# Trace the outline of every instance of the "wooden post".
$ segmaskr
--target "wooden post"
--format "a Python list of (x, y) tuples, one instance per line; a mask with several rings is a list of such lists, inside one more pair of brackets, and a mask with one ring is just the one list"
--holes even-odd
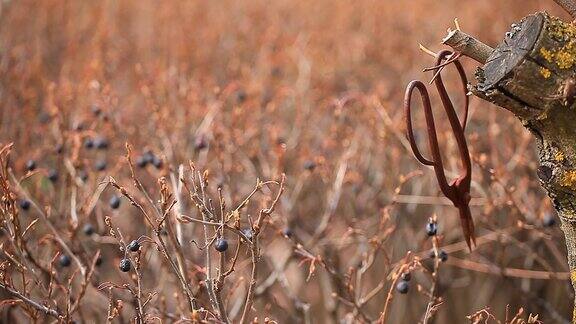
[[(537, 146), (540, 163), (537, 173), (541, 183), (548, 193), (561, 220), (561, 226), (565, 235), (568, 254), (568, 262), (571, 272), (572, 283), (576, 288), (576, 97), (576, 26), (544, 13), (537, 13), (524, 18), (519, 24), (514, 24), (504, 40), (490, 55), (485, 61), (484, 66), (476, 71), (477, 85), (470, 85), (470, 90), (477, 96), (509, 110), (517, 116), (526, 128), (530, 130), (537, 140)], [(480, 61), (483, 57), (468, 48), (468, 56), (476, 55), (475, 59)], [(443, 42), (456, 48), (448, 35)], [(460, 37), (460, 43), (465, 42), (473, 43), (469, 40)], [(576, 323), (576, 306), (572, 321)]]

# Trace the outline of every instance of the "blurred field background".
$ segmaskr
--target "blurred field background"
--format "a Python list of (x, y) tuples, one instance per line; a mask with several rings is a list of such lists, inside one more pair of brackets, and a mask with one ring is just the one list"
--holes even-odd
[[(115, 190), (108, 186), (91, 214), (84, 209), (102, 181), (111, 176), (137, 196), (125, 157), (125, 142), (133, 146), (135, 156), (150, 149), (163, 160), (163, 168), (136, 169), (139, 178), (155, 200), (159, 195), (158, 177), (177, 177), (178, 166), (193, 162), (199, 171), (209, 170), (211, 192), (221, 185), (227, 207), (236, 206), (252, 190), (257, 178), (278, 180), (286, 173), (286, 189), (260, 237), (262, 255), (252, 316), (284, 323), (355, 323), (379, 319), (389, 291), (394, 292), (387, 315), (388, 323), (419, 323), (427, 310), (433, 262), (428, 257), (432, 244), (424, 229), (429, 216), (438, 216), (440, 247), (449, 254), (448, 260), (440, 264), (436, 291), (442, 301), (430, 323), (466, 323), (466, 316), (487, 307), (500, 320), (513, 317), (520, 308), (547, 323), (567, 323), (571, 315), (573, 293), (568, 279), (534, 279), (531, 271), (506, 271), (513, 269), (566, 273), (567, 268), (563, 235), (557, 226), (545, 227), (542, 222), (554, 212), (536, 177), (537, 162), (531, 136), (511, 114), (473, 97), (467, 136), (474, 162), (473, 209), (480, 245), (470, 254), (464, 243), (456, 210), (440, 194), (433, 172), (417, 163), (405, 141), (402, 103), (404, 88), (411, 79), (430, 80), (421, 69), (433, 65), (433, 59), (418, 49), (419, 42), (435, 51), (441, 50), (440, 40), (458, 17), (461, 29), (495, 47), (513, 22), (540, 9), (568, 19), (552, 1), (520, 0), (378, 1), (374, 0), (180, 1), (31, 1), (2, 1), (0, 15), (0, 144), (14, 143), (8, 164), (35, 201), (52, 209), (51, 220), (83, 261), (100, 248), (104, 259), (73, 318), (83, 323), (105, 322), (108, 311), (108, 289), (102, 295), (97, 288), (104, 282), (133, 283), (133, 278), (117, 269), (122, 254), (103, 221), (109, 215), (127, 240), (148, 233), (142, 215), (125, 200), (119, 210), (111, 210), (106, 202)], [(188, 316), (182, 309), (178, 284), (152, 245), (143, 245), (143, 290), (156, 293), (145, 308), (152, 321), (174, 322)], [(183, 246), (189, 277), (202, 306), (211, 309), (202, 281), (205, 254), (190, 241), (202, 242), (202, 226), (183, 224)], [(224, 286), (225, 306), (232, 322), (237, 323), (250, 272), (250, 255), (243, 247), (234, 272)], [(25, 236), (37, 259), (47, 264), (59, 249), (41, 223)], [(392, 289), (393, 275), (410, 251), (422, 258), (421, 265), (413, 269), (409, 292), (403, 296)], [(448, 132), (439, 135), (450, 170), (458, 171), (455, 143)], [(131, 296), (119, 288), (114, 298), (124, 300), (126, 305), (113, 322), (130, 322), (134, 315)], [(110, 142), (107, 151), (83, 148), (84, 139), (102, 136)], [(29, 319), (14, 306), (2, 305), (3, 321)], [(69, 220), (71, 192), (78, 201), (78, 226)], [(49, 305), (64, 308), (66, 295), (56, 288)], [(39, 173), (24, 178), (26, 160), (35, 159)], [(96, 238), (79, 233), (83, 223), (95, 224)], [(67, 162), (89, 176), (85, 182), (75, 180)], [(64, 283), (74, 274), (74, 265), (55, 274)], [(242, 226), (248, 226), (247, 214), (255, 215), (262, 206), (257, 203), (243, 214)], [(53, 184), (45, 179), (49, 168), (59, 170), (59, 181)], [(270, 187), (257, 199), (269, 203), (278, 187)], [(27, 225), (38, 216), (31, 212), (18, 212), (22, 223)], [(0, 260), (5, 261), (10, 250), (5, 229)], [(182, 207), (186, 215), (199, 216), (193, 204), (188, 201)], [(93, 165), (101, 159), (108, 163), (105, 171), (97, 171)], [(470, 81), (476, 64), (464, 59)], [(21, 274), (11, 264), (7, 270), (16, 282)], [(47, 298), (39, 287), (29, 293), (40, 300)], [(451, 67), (445, 73), (446, 82), (456, 81)], [(419, 129), (425, 128), (422, 116), (414, 121)], [(295, 252), (300, 243), (309, 256)], [(448, 131), (439, 115), (437, 124)], [(63, 145), (63, 154), (55, 153), (59, 144)], [(281, 234), (289, 228), (291, 239)], [(238, 240), (230, 237), (232, 248)]]

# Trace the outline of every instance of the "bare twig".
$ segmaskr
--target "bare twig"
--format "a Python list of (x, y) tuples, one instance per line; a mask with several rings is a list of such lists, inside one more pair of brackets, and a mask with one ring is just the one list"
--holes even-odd
[(388, 313), (389, 307), (393, 298), (394, 290), (398, 281), (400, 280), (401, 274), (407, 270), (410, 266), (409, 261), (407, 261), (411, 259), (411, 251), (405, 257), (402, 264), (397, 269), (392, 275), (392, 279), (391, 283), (384, 305), (383, 309), (378, 320), (378, 324), (386, 323), (386, 318)]
[[(225, 264), (226, 255), (224, 252), (219, 254), (217, 277), (213, 287), (217, 306), (220, 317), (223, 322), (229, 323), (221, 292), (222, 292), (225, 276), (224, 264)], [(219, 196), (220, 218), (220, 223), (224, 226), (225, 221), (225, 214), (224, 216), (225, 205), (222, 194), (222, 190), (220, 188), (218, 191)], [(223, 227), (218, 227), (218, 234), (221, 239), (225, 239), (225, 232)], [(237, 258), (240, 245), (240, 242), (238, 242), (234, 262)], [(233, 269), (233, 266), (230, 268)]]
[(557, 4), (563, 8), (566, 12), (568, 12), (573, 19), (576, 19), (576, 2), (572, 0), (554, 0)]
[(83, 277), (87, 276), (86, 275), (86, 268), (78, 257), (72, 251), (68, 245), (54, 226), (42, 208), (33, 200), (25, 189), (21, 185), (10, 169), (10, 175), (19, 192), (30, 201), (31, 204), (37, 211), (41, 217), (40, 217), (53, 234), (56, 240), (60, 245), (65, 252), (76, 262), (80, 270)]
[(454, 51), (471, 58), (484, 65), (493, 51), (493, 49), (489, 46), (469, 35), (457, 29), (455, 30), (449, 30), (447, 35), (442, 41), (442, 43), (451, 47), (455, 50)]
[(11, 295), (21, 300), (29, 305), (45, 314), (52, 316), (58, 320), (62, 320), (62, 315), (58, 311), (43, 305), (37, 302), (30, 298), (25, 296), (19, 292), (9, 287), (2, 283), (0, 283), (0, 288), (1, 288)]
[[(151, 227), (158, 244), (157, 244), (160, 251), (172, 269), (174, 273), (180, 282), (183, 291), (187, 297), (188, 304), (190, 312), (193, 312), (196, 308), (196, 299), (192, 293), (190, 286), (185, 277), (185, 274), (181, 273), (180, 269), (169, 254), (166, 244), (160, 233), (160, 229), (143, 207), (133, 196), (129, 194), (125, 188), (121, 186), (111, 177), (109, 179), (109, 183), (131, 202), (131, 204), (141, 211), (149, 226)], [(131, 150), (130, 146), (126, 143), (127, 153), (127, 158), (131, 172), (131, 176), (137, 188), (141, 191), (146, 191), (136, 176), (133, 167), (130, 155)], [(155, 205), (153, 205), (154, 209), (159, 214), (159, 219), (163, 219), (163, 215)], [(150, 197), (151, 204), (154, 204)]]
[[(423, 320), (423, 324), (428, 324), (437, 309), (438, 302), (442, 303), (436, 295), (437, 293), (438, 278), (439, 274), (438, 273), (440, 266), (439, 248), (439, 240), (438, 236), (434, 236), (432, 240), (433, 246), (433, 250), (436, 256), (434, 259), (434, 264), (431, 276), (432, 283), (429, 289), (429, 301), (427, 305)], [(436, 218), (434, 215), (431, 221), (436, 222)]]
[(447, 263), (447, 264), (473, 271), (506, 277), (534, 279), (539, 280), (570, 280), (570, 272), (556, 272), (522, 269), (501, 267), (494, 265), (486, 264), (473, 261), (456, 258), (451, 256)]
[(253, 235), (251, 249), (251, 254), (252, 268), (246, 300), (241, 318), (240, 323), (246, 323), (248, 315), (251, 309), (253, 302), (256, 286), (256, 281), (258, 274), (258, 265), (260, 257), (259, 244), (259, 235), (264, 219), (270, 215), (274, 210), (284, 190), (285, 179), (285, 175), (283, 174), (277, 194), (274, 200), (269, 207), (261, 210), (256, 223), (253, 227)]

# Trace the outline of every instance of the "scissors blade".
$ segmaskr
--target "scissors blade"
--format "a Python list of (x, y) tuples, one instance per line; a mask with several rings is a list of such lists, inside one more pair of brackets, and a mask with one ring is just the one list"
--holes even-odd
[(471, 253), (472, 250), (472, 245), (476, 246), (475, 233), (475, 228), (473, 220), (469, 206), (465, 205), (466, 206), (458, 206), (459, 210), (461, 225), (466, 242)]

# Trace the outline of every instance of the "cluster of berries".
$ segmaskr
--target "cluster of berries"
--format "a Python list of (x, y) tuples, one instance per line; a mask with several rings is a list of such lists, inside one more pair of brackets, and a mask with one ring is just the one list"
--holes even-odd
[[(89, 150), (94, 148), (100, 150), (107, 150), (109, 147), (109, 141), (105, 137), (101, 136), (96, 136), (95, 138), (87, 137), (84, 141), (84, 147)], [(95, 170), (99, 171), (103, 171), (107, 169), (107, 164), (106, 159), (102, 158), (97, 159), (94, 165)]]
[[(162, 160), (155, 155), (152, 151), (148, 150), (136, 158), (136, 165), (141, 168), (146, 167), (149, 163), (158, 169), (162, 168), (163, 164)], [(109, 142), (104, 137), (98, 136), (94, 138), (86, 138), (83, 146), (87, 149), (97, 149), (106, 150), (109, 146)], [(227, 240), (223, 238), (218, 238), (214, 245), (215, 250), (222, 253), (228, 250), (229, 244)], [(121, 197), (113, 194), (108, 201), (109, 207), (115, 210), (119, 208), (121, 204)], [(120, 259), (119, 268), (122, 272), (129, 272), (131, 269), (131, 260), (127, 257)], [(59, 256), (58, 262), (61, 267), (69, 267), (71, 264), (71, 257), (64, 253)], [(82, 232), (88, 236), (94, 235), (96, 231), (92, 223), (86, 223), (82, 228)], [(140, 248), (140, 243), (136, 240), (132, 240), (125, 248), (131, 252), (137, 252)], [(199, 137), (195, 144), (196, 150), (202, 150), (206, 148), (208, 144), (204, 137)], [(47, 178), (54, 183), (58, 181), (58, 172), (54, 168), (48, 171)], [(25, 211), (29, 210), (31, 206), (31, 201), (24, 199), (19, 199), (19, 207)], [(31, 172), (35, 170), (37, 166), (35, 160), (28, 160), (25, 166), (27, 171)], [(107, 166), (104, 159), (96, 161), (95, 166), (96, 170), (101, 171), (105, 170)], [(247, 240), (252, 240), (253, 234), (251, 229), (244, 229), (242, 232)], [(312, 161), (307, 161), (304, 166), (306, 170), (312, 171), (317, 165)], [(282, 230), (282, 235), (288, 238), (292, 237), (292, 231), (288, 226)], [(96, 265), (102, 264), (102, 256), (96, 260)], [(82, 180), (86, 182), (88, 174), (84, 172), (84, 176), (81, 176)], [(58, 153), (62, 152), (63, 146), (59, 144)]]
[(149, 164), (153, 165), (156, 169), (161, 169), (163, 165), (163, 163), (162, 159), (155, 155), (152, 151), (148, 150), (141, 155), (136, 158), (136, 165), (140, 168), (144, 168)]
[[(432, 237), (437, 235), (438, 231), (438, 227), (437, 223), (433, 220), (429, 220), (429, 221), (426, 225), (426, 232), (429, 237)], [(443, 262), (447, 261), (448, 257), (448, 255), (445, 251), (441, 250), (440, 250), (438, 254), (438, 256), (442, 262)], [(435, 259), (436, 255), (436, 254), (434, 250), (430, 250), (430, 257)]]
[[(84, 140), (84, 148), (90, 150), (94, 148), (101, 150), (107, 150), (109, 147), (109, 142), (104, 136), (98, 136), (94, 138), (89, 137)], [(57, 169), (52, 168), (47, 171), (46, 176), (49, 181), (53, 183), (58, 182), (59, 178), (59, 173)], [(107, 163), (106, 159), (102, 158), (97, 160), (94, 164), (95, 170), (100, 171), (104, 171), (107, 167)], [(37, 162), (32, 159), (28, 159), (25, 164), (25, 168), (29, 173), (37, 169)], [(84, 183), (88, 178), (88, 173), (84, 170), (79, 170), (78, 175)], [(56, 145), (55, 150), (57, 154), (61, 154), (64, 150), (64, 145), (60, 143)]]
[[(131, 268), (131, 262), (129, 258), (128, 257), (124, 257), (124, 258), (120, 260), (119, 267), (120, 271), (125, 272), (129, 272)], [(136, 240), (132, 240), (126, 247), (128, 251), (133, 252), (138, 252), (140, 248), (140, 243)]]

